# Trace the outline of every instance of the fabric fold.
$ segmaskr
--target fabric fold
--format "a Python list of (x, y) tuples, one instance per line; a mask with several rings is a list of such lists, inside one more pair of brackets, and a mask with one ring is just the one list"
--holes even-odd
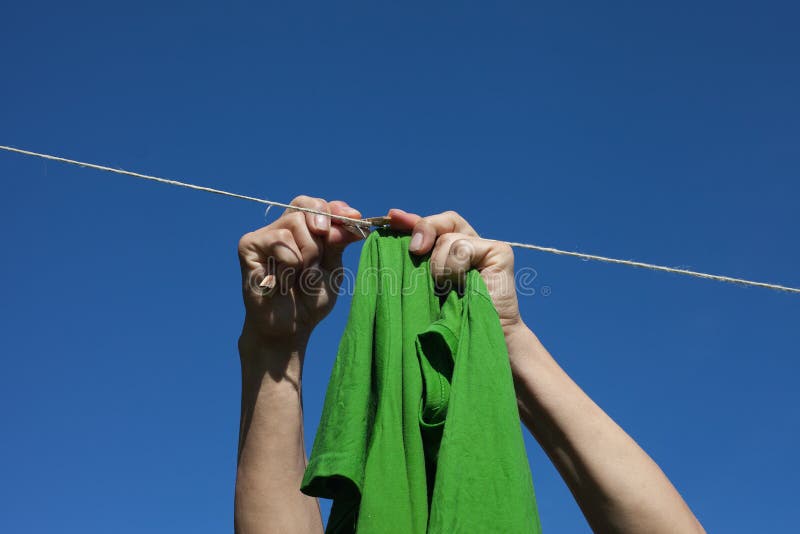
[(419, 259), (408, 252), (409, 236), (379, 229), (368, 237), (362, 251), (350, 313), (327, 390), (323, 412), (301, 489), (306, 494), (334, 500), (326, 533), (428, 533), (473, 532), (539, 533), (540, 527), (529, 467), (525, 452), (506, 348), (497, 315), (479, 272), (470, 270), (462, 288), (441, 294), (433, 285), (427, 256)]

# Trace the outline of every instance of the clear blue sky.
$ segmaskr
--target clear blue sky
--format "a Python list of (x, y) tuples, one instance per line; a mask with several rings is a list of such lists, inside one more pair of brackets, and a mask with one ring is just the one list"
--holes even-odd
[[(0, 15), (0, 142), (285, 201), (300, 193), (347, 200), (370, 217), (395, 206), (426, 214), (455, 208), (487, 237), (529, 242), (800, 286), (798, 195), (800, 191), (800, 11), (792, 2), (548, 3), (418, 3), (404, 2), (220, 4), (17, 2)], [(243, 316), (235, 248), (239, 235), (264, 223), (260, 206), (4, 153), (0, 155), (2, 249), (0, 315), (0, 531), (18, 533), (231, 532), (239, 401), (237, 334)], [(800, 387), (800, 297), (520, 250), (516, 264), (537, 269), (536, 287), (552, 293), (522, 298), (523, 315), (565, 368), (661, 465), (711, 532), (786, 532), (796, 529)], [(313, 336), (304, 379), (309, 448), (349, 302), (344, 298)], [(534, 441), (526, 440), (545, 531), (588, 532), (568, 491)], [(345, 259), (354, 268), (359, 248), (354, 246)]]

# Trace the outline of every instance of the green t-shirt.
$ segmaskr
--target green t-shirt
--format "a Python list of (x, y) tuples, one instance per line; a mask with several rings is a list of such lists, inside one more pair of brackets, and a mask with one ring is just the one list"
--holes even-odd
[(408, 252), (409, 237), (384, 230), (374, 231), (364, 243), (350, 313), (326, 394), (323, 413), (301, 489), (307, 494), (334, 500), (326, 532), (393, 533), (409, 534), (470, 532), (537, 533), (541, 532), (529, 466), (526, 456), (506, 348), (498, 317), (479, 272), (468, 271), (464, 286), (441, 295), (434, 286), (427, 257), (419, 259)]

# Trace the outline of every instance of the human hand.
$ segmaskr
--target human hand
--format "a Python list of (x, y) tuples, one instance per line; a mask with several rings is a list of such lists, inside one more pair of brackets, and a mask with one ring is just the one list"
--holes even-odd
[[(242, 336), (251, 346), (277, 345), (295, 350), (303, 349), (312, 330), (331, 311), (337, 296), (337, 288), (342, 276), (341, 259), (345, 246), (361, 238), (344, 228), (341, 222), (324, 216), (287, 209), (275, 222), (243, 236), (239, 242), (238, 251), (240, 261), (246, 316)], [(342, 201), (327, 202), (323, 199), (300, 196), (291, 201), (292, 206), (304, 207), (353, 218), (361, 218), (361, 214)]]
[(435, 215), (424, 217), (393, 208), (389, 213), (391, 228), (402, 231), (410, 231), (413, 235), (408, 249), (414, 254), (421, 255), (431, 252), (430, 266), (432, 274), (437, 282), (461, 282), (466, 272), (473, 267), (479, 271), (485, 283), (499, 316), (501, 325), (507, 337), (518, 328), (525, 328), (520, 316), (514, 278), (514, 253), (508, 244), (480, 238), (477, 233), (464, 218), (454, 211), (449, 211)]

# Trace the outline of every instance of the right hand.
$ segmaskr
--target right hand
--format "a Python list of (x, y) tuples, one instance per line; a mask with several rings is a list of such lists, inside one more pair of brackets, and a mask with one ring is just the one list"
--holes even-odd
[[(241, 238), (238, 248), (241, 269), (246, 316), (242, 336), (254, 346), (280, 345), (298, 349), (303, 348), (312, 330), (331, 311), (337, 296), (337, 287), (342, 275), (341, 260), (344, 247), (360, 238), (344, 228), (340, 222), (324, 216), (287, 209), (276, 221)], [(291, 201), (292, 205), (354, 218), (361, 218), (361, 214), (342, 201), (327, 202), (323, 199), (300, 196)], [(270, 289), (260, 285), (267, 275), (274, 275), (275, 287)]]
[(520, 316), (515, 284), (513, 249), (506, 243), (482, 239), (467, 221), (458, 213), (451, 211), (425, 217), (393, 208), (389, 213), (392, 228), (413, 233), (408, 249), (415, 255), (431, 253), (430, 264), (432, 276), (439, 282), (447, 280), (462, 280), (468, 270), (473, 267), (480, 272), (499, 317), (506, 338), (518, 331), (527, 329)]

